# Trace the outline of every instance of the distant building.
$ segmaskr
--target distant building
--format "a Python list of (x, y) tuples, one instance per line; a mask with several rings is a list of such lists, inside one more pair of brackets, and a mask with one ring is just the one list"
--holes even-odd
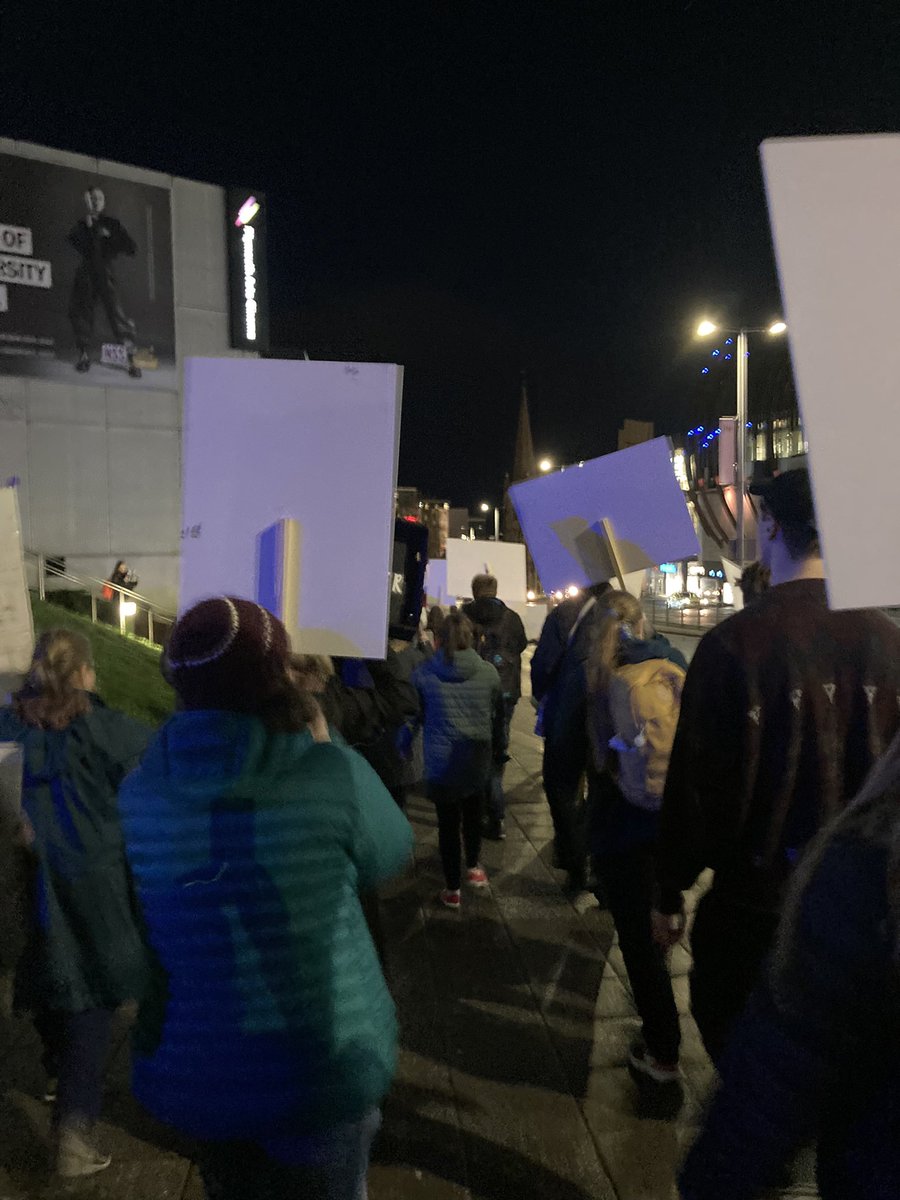
[(429, 533), (428, 550), (429, 559), (442, 558), (446, 556), (446, 543), (449, 531), (450, 506), (448, 502), (436, 499), (420, 498), (419, 489), (407, 487), (398, 487), (395, 491), (396, 516), (404, 519), (414, 517), (428, 528)]
[(652, 440), (654, 436), (654, 423), (626, 419), (618, 433), (618, 451)]

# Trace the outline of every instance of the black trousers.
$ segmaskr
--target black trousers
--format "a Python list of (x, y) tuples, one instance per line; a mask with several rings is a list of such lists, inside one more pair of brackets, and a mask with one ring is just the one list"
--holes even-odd
[(84, 262), (76, 272), (69, 304), (69, 314), (79, 352), (86, 352), (89, 348), (93, 335), (95, 307), (99, 304), (104, 311), (111, 331), (117, 342), (123, 342), (135, 334), (135, 324), (123, 311), (112, 274), (108, 271), (93, 270)]
[(459, 890), (461, 885), (462, 865), (461, 859), (464, 848), (466, 868), (472, 868), (478, 865), (482, 838), (482, 814), (485, 794), (481, 791), (457, 801), (442, 798), (436, 805), (439, 827), (439, 845), (446, 886), (451, 891)]
[(693, 967), (691, 978), (691, 997), (692, 1011), (707, 1051), (715, 1063), (726, 1047), (733, 1024), (744, 1008), (760, 977), (778, 925), (778, 915), (741, 908), (720, 899), (714, 888), (699, 903), (691, 936)]
[(643, 1024), (643, 1038), (650, 1054), (662, 1063), (678, 1062), (681, 1037), (679, 1020), (666, 955), (653, 941), (651, 919), (655, 890), (654, 847), (651, 841), (620, 852), (595, 858), (595, 868), (606, 889), (606, 901), (618, 932), (619, 942), (638, 1012)]
[(47, 1074), (58, 1078), (57, 1100), (55, 1122), (82, 1121), (91, 1124), (99, 1117), (102, 1101), (103, 1079), (109, 1049), (113, 1012), (107, 1009), (92, 1009), (77, 1013), (48, 1010), (37, 1014), (33, 1020), (44, 1045), (43, 1063)]

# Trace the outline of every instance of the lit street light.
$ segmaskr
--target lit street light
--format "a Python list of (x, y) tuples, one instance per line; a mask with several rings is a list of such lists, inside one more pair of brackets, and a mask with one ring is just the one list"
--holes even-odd
[(543, 473), (550, 472), (553, 468), (553, 462), (548, 458), (544, 458), (539, 461), (538, 466), (539, 470)]
[[(494, 541), (499, 542), (500, 538), (500, 511), (499, 507), (493, 506), (494, 518)], [(486, 514), (490, 512), (492, 506), (487, 502), (481, 502), (480, 507), (481, 512)]]
[(764, 332), (776, 336), (787, 332), (787, 324), (779, 318), (767, 327), (747, 327), (736, 330), (726, 330), (705, 318), (697, 326), (697, 336), (704, 337), (719, 331), (737, 335), (737, 369), (737, 419), (735, 483), (737, 497), (736, 510), (736, 555), (739, 567), (743, 569), (745, 558), (745, 493), (748, 393), (748, 360), (747, 337), (748, 333)]

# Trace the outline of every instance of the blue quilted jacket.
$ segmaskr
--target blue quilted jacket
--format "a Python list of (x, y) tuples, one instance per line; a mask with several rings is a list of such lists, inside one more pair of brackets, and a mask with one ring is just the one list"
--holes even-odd
[(493, 761), (506, 753), (501, 681), (496, 668), (483, 660), (473, 648), (456, 652), (449, 663), (441, 650), (415, 670), (413, 680), (422, 700), (425, 778), (433, 798), (464, 798), (480, 790), (487, 783)]
[(360, 905), (359, 894), (402, 870), (412, 850), (411, 828), (367, 762), (342, 744), (314, 744), (309, 734), (272, 734), (254, 717), (217, 711), (179, 712), (166, 723), (119, 794), (128, 855), (156, 964), (154, 984), (142, 1005), (135, 1042), (133, 1085), (136, 1096), (154, 1115), (191, 1136), (208, 1139), (255, 1139), (312, 1130), (359, 1118), (383, 1099), (395, 1071), (396, 1029), (394, 1009)]

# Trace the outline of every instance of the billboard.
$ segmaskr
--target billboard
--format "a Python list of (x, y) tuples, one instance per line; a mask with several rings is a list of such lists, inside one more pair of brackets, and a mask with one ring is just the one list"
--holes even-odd
[(67, 382), (176, 390), (174, 308), (170, 194), (169, 189), (0, 153), (0, 375), (30, 376)]

